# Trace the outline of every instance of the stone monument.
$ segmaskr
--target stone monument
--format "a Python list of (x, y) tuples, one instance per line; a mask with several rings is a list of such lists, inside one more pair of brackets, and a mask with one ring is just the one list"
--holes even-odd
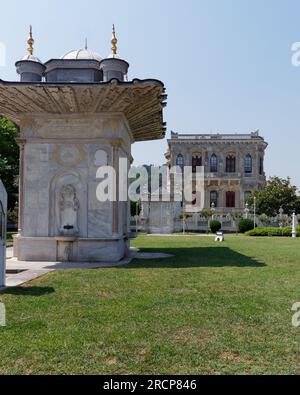
[(6, 237), (7, 217), (7, 194), (3, 184), (1, 180), (0, 181), (0, 288), (5, 286), (6, 264)]
[(14, 241), (14, 254), (20, 261), (72, 261), (93, 262), (98, 261), (115, 262), (121, 260), (128, 252), (130, 207), (128, 201), (121, 201), (116, 187), (116, 201), (99, 202), (95, 193), (100, 181), (96, 177), (99, 166), (113, 166), (118, 181), (120, 159), (127, 159), (129, 167), (132, 162), (131, 146), (134, 142), (161, 139), (165, 136), (165, 125), (163, 121), (163, 110), (166, 98), (164, 84), (154, 79), (128, 81), (127, 75), (129, 64), (117, 55), (117, 39), (113, 28), (112, 53), (105, 59), (85, 46), (82, 50), (69, 52), (60, 59), (52, 59), (44, 64), (33, 54), (33, 36), (30, 28), (28, 55), (16, 63), (21, 82), (5, 82), (0, 79), (0, 114), (14, 121), (21, 128), (18, 142), (20, 149), (19, 232)]

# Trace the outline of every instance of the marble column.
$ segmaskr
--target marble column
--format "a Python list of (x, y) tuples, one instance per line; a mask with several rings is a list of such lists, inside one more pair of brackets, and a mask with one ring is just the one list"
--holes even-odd
[(112, 233), (114, 234), (118, 234), (119, 232), (119, 150), (121, 145), (120, 141), (114, 140), (113, 139), (110, 143), (112, 146), (112, 161), (113, 167), (115, 170), (114, 191), (114, 198), (115, 198), (112, 204)]
[(24, 206), (24, 152), (26, 140), (24, 139), (16, 139), (17, 144), (18, 144), (20, 149), (19, 164), (19, 189), (18, 218), (18, 232), (21, 236), (23, 230), (23, 226)]

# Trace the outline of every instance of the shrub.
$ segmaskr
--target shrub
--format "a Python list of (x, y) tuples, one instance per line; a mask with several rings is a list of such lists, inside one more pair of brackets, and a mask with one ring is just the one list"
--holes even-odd
[(239, 223), (239, 227), (238, 225), (239, 231), (240, 233), (244, 233), (253, 229), (254, 227), (254, 221), (250, 219), (242, 219)]
[(182, 219), (187, 219), (192, 218), (193, 214), (184, 212), (185, 213), (180, 213), (179, 218)]
[(272, 220), (272, 218), (267, 216), (268, 215), (263, 214), (259, 217), (260, 220), (263, 224), (267, 225), (271, 224)]
[[(275, 228), (271, 227), (251, 229), (253, 230), (246, 232), (247, 237), (248, 236), (258, 236), (265, 237), (269, 236), (286, 237), (291, 237), (292, 235), (292, 228), (293, 227), (290, 226), (283, 228)], [(298, 226), (297, 229), (297, 235), (299, 238), (300, 234), (300, 226)]]
[(212, 217), (213, 213), (214, 214), (212, 210), (204, 210), (206, 209), (203, 210), (198, 214), (202, 217), (207, 219), (211, 217)]
[(18, 208), (17, 206), (13, 209), (9, 209), (7, 212), (7, 221), (10, 223), (17, 223), (18, 221)]
[(216, 233), (221, 230), (222, 225), (221, 222), (220, 222), (216, 220), (212, 221), (211, 220), (210, 227), (212, 233)]
[(243, 218), (243, 213), (241, 212), (237, 212), (235, 213), (234, 213), (230, 216), (235, 220), (239, 220)]

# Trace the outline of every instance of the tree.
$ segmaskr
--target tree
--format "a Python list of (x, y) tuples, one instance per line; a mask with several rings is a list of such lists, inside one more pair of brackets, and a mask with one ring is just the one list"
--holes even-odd
[(248, 201), (249, 205), (253, 208), (254, 204), (254, 197), (256, 197), (256, 210), (259, 215), (265, 214), (269, 216), (276, 216), (278, 213), (281, 206), (286, 214), (291, 214), (295, 209), (297, 213), (300, 213), (300, 198), (297, 193), (298, 193), (297, 187), (292, 185), (290, 178), (284, 179), (277, 177), (271, 177), (266, 184), (264, 188), (259, 191), (254, 192), (254, 194), (250, 197)]
[(15, 138), (19, 136), (19, 131), (17, 127), (11, 122), (0, 116), (0, 178), (4, 184), (8, 194), (8, 209), (14, 209), (17, 203), (18, 199), (18, 185), (19, 163), (19, 149), (16, 143)]
[(205, 209), (200, 212), (199, 213), (200, 216), (207, 219), (212, 217), (214, 213), (214, 211), (210, 209)]

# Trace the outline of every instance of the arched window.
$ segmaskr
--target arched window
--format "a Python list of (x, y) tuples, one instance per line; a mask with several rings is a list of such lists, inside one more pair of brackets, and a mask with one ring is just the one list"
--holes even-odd
[(245, 191), (244, 194), (244, 200), (246, 204), (247, 202), (252, 195), (252, 192), (250, 191)]
[(252, 173), (252, 156), (249, 154), (247, 154), (245, 158), (244, 168), (245, 172), (246, 173), (248, 174)]
[(228, 155), (226, 159), (226, 172), (229, 173), (235, 173), (236, 171), (236, 159), (234, 155)]
[(184, 167), (184, 159), (182, 155), (180, 153), (177, 157), (176, 161), (176, 165), (180, 167), (182, 170)]
[(260, 157), (259, 164), (259, 174), (262, 175), (263, 175), (264, 171), (264, 161), (262, 157)]
[(211, 173), (215, 173), (218, 172), (218, 159), (216, 155), (214, 153), (211, 157), (210, 162), (210, 171)]
[(231, 191), (228, 191), (226, 194), (226, 207), (229, 208), (234, 208), (235, 206), (235, 192)]
[(210, 194), (210, 205), (212, 208), (213, 203), (215, 207), (218, 207), (218, 195), (217, 191), (211, 191)]
[(194, 156), (193, 154), (192, 161), (192, 169), (193, 173), (196, 173), (197, 169), (197, 167), (201, 167), (202, 165), (202, 157), (200, 155), (196, 154)]

